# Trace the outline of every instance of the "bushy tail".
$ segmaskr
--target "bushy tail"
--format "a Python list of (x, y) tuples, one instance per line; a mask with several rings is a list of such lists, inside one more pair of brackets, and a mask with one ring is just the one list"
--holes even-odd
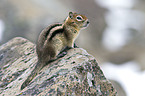
[(37, 63), (35, 67), (31, 73), (21, 86), (21, 90), (23, 90), (27, 85), (28, 87), (28, 85), (39, 72), (42, 68), (44, 64), (38, 63)]

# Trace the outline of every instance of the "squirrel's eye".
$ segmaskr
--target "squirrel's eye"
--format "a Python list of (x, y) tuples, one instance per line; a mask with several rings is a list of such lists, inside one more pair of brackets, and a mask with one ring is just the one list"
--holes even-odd
[(81, 16), (77, 16), (76, 18), (78, 21), (82, 21), (83, 20)]

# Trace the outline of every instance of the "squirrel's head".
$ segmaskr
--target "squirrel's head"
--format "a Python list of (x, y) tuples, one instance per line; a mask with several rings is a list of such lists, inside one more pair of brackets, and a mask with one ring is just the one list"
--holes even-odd
[(72, 26), (78, 29), (80, 29), (84, 28), (88, 26), (89, 22), (86, 16), (84, 15), (79, 14), (71, 12), (69, 12), (69, 15), (65, 21), (66, 24), (70, 26)]

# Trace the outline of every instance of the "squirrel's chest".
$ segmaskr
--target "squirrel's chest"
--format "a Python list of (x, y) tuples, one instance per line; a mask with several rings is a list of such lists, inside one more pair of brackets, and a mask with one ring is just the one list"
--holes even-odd
[(68, 31), (64, 33), (67, 40), (75, 40), (77, 37), (79, 33), (76, 29), (69, 29)]

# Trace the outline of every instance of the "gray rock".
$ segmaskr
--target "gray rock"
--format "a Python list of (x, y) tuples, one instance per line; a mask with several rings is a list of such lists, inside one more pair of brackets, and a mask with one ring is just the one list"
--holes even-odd
[(20, 88), (22, 84), (26, 79), (29, 75), (33, 69), (37, 61), (37, 58), (35, 50), (35, 44), (34, 44), (29, 41), (25, 39), (20, 37), (17, 37), (0, 46), (0, 95), (3, 96), (25, 95), (29, 96), (29, 95), (50, 96), (56, 96), (54, 95), (61, 96), (116, 96), (117, 92), (116, 91), (112, 85), (105, 77), (103, 73), (97, 63), (94, 57), (88, 54), (84, 49), (80, 48), (76, 48), (68, 50), (66, 55), (63, 57), (45, 66), (39, 73), (25, 89), (21, 90), (20, 89)]

